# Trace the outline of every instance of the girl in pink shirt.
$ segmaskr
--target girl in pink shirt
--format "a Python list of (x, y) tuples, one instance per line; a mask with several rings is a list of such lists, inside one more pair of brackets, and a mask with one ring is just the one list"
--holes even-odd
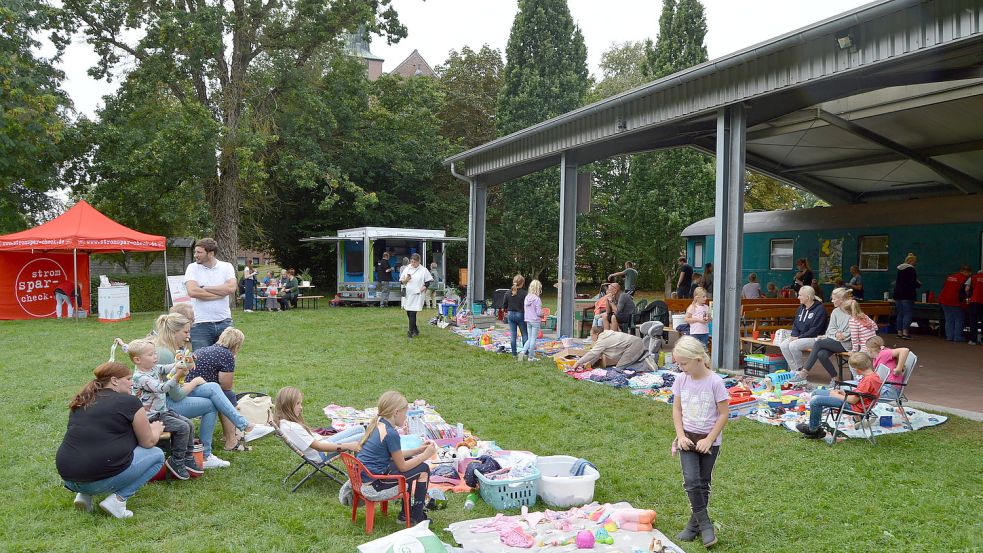
[(711, 313), (707, 304), (708, 294), (704, 288), (699, 287), (695, 289), (693, 296), (693, 301), (686, 311), (685, 318), (685, 322), (690, 325), (689, 335), (701, 342), (706, 349), (709, 338), (709, 322), (711, 318)]
[(909, 352), (909, 348), (887, 348), (882, 337), (875, 336), (866, 341), (865, 348), (872, 361), (875, 372), (877, 366), (884, 365), (889, 368), (890, 372), (880, 391), (880, 397), (886, 399), (897, 399), (903, 390), (896, 384), (902, 384), (904, 380), (904, 370)]

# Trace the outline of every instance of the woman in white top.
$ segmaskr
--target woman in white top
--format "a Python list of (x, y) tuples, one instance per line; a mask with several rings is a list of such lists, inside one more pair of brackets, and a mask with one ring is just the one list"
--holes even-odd
[(277, 392), (274, 403), (274, 417), (281, 432), (288, 442), (303, 452), (305, 458), (316, 463), (322, 463), (331, 459), (341, 452), (357, 452), (359, 442), (364, 432), (363, 426), (355, 425), (343, 431), (329, 437), (325, 437), (314, 434), (304, 420), (302, 413), (303, 394), (297, 389), (293, 387), (284, 387)]
[(407, 335), (409, 339), (419, 334), (417, 323), (417, 313), (423, 309), (425, 293), (433, 281), (432, 275), (425, 267), (421, 266), (421, 256), (415, 253), (411, 256), (409, 264), (400, 274), (400, 281), (403, 286), (403, 294), (401, 305), (407, 314), (409, 325)]

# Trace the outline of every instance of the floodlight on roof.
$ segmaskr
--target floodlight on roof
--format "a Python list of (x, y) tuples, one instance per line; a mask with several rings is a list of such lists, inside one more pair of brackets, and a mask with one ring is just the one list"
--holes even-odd
[(837, 44), (840, 49), (845, 50), (852, 48), (856, 46), (856, 42), (852, 32), (848, 30), (848, 32), (841, 34), (836, 35), (836, 40)]

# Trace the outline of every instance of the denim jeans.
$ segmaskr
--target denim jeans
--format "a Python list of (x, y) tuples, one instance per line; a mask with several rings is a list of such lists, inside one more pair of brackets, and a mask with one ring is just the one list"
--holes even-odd
[(708, 505), (713, 467), (718, 456), (720, 447), (712, 446), (709, 453), (705, 454), (698, 453), (694, 450), (679, 450), (684, 489), (688, 495), (693, 513), (698, 513), (706, 510)]
[(244, 310), (253, 310), (255, 307), (255, 279), (251, 278), (243, 280), (244, 288)]
[(63, 481), (65, 487), (74, 492), (89, 495), (98, 495), (114, 493), (125, 500), (135, 494), (137, 490), (152, 478), (162, 467), (165, 459), (163, 451), (157, 447), (145, 448), (138, 445), (133, 452), (133, 458), (129, 467), (117, 475), (101, 480), (87, 482)]
[(71, 318), (74, 316), (74, 310), (69, 296), (59, 291), (55, 291), (56, 307), (56, 317), (61, 319), (62, 304), (65, 304), (66, 308), (66, 317)]
[(197, 322), (192, 325), (190, 339), (193, 349), (197, 350), (215, 344), (221, 334), (224, 330), (232, 325), (232, 318), (216, 322)]
[(810, 419), (809, 424), (810, 430), (814, 431), (819, 428), (822, 421), (824, 407), (836, 408), (842, 406), (844, 400), (841, 398), (830, 396), (830, 391), (825, 389), (819, 389), (814, 392), (810, 404)]
[(707, 334), (691, 334), (692, 337), (695, 338), (702, 343), (705, 349), (707, 349), (709, 341), (710, 336), (707, 332)]
[(892, 400), (897, 399), (900, 395), (900, 388), (888, 383), (884, 383), (879, 392), (879, 396), (881, 399)]
[(376, 294), (379, 301), (379, 307), (388, 307), (389, 287), (389, 281), (382, 280), (384, 281), (376, 281)]
[(945, 336), (946, 340), (958, 342), (965, 341), (963, 335), (963, 330), (965, 323), (965, 313), (961, 307), (957, 306), (952, 306), (942, 305), (945, 323)]
[(525, 336), (525, 341), (520, 351), (525, 353), (529, 358), (533, 358), (535, 354), (536, 341), (541, 327), (541, 321), (538, 320), (534, 322), (525, 322), (529, 334)]
[(901, 334), (902, 333), (907, 334), (912, 321), (914, 301), (912, 300), (897, 300), (895, 301), (897, 313), (896, 321), (897, 327), (897, 333)]
[(528, 335), (527, 328), (523, 313), (516, 311), (508, 311), (508, 322), (511, 335), (511, 351), (513, 356), (517, 356), (517, 331), (521, 332), (523, 339), (527, 339)]
[(830, 360), (830, 356), (839, 353), (847, 351), (842, 343), (832, 338), (821, 338), (816, 340), (812, 347), (811, 352), (802, 368), (807, 370), (811, 368), (817, 360), (829, 374), (832, 379), (838, 376), (837, 370)]
[(237, 428), (241, 430), (247, 427), (249, 423), (235, 408), (229, 401), (221, 387), (217, 383), (209, 382), (197, 387), (182, 400), (175, 402), (168, 398), (167, 403), (169, 408), (188, 418), (202, 417), (199, 429), (199, 436), (202, 442), (205, 458), (212, 453), (212, 440), (217, 420), (217, 414), (220, 413), (230, 419)]
[[(324, 441), (337, 444), (361, 440), (361, 439), (364, 434), (364, 428), (359, 425), (355, 425), (345, 430), (337, 433), (325, 439)], [(338, 456), (338, 452), (319, 452), (323, 461), (328, 461)]]

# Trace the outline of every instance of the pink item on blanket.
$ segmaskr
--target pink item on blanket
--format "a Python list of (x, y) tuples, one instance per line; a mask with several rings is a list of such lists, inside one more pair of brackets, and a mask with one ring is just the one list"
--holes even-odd
[(531, 548), (535, 543), (535, 539), (530, 535), (525, 533), (522, 528), (514, 524), (511, 528), (500, 532), (500, 539), (504, 544), (512, 547), (525, 548)]
[(644, 532), (653, 530), (653, 524), (656, 518), (656, 512), (653, 510), (632, 508), (628, 509), (619, 509), (610, 514), (610, 519), (618, 523), (619, 528), (628, 531), (640, 531)]
[(530, 528), (534, 528), (538, 523), (546, 519), (546, 514), (541, 512), (534, 512), (530, 513), (527, 506), (523, 505), (521, 509), (521, 517), (529, 524)]
[(477, 524), (471, 526), (469, 530), (473, 533), (488, 533), (495, 532), (499, 533), (516, 525), (517, 517), (502, 515), (504, 514), (498, 513), (494, 519), (485, 523)]

